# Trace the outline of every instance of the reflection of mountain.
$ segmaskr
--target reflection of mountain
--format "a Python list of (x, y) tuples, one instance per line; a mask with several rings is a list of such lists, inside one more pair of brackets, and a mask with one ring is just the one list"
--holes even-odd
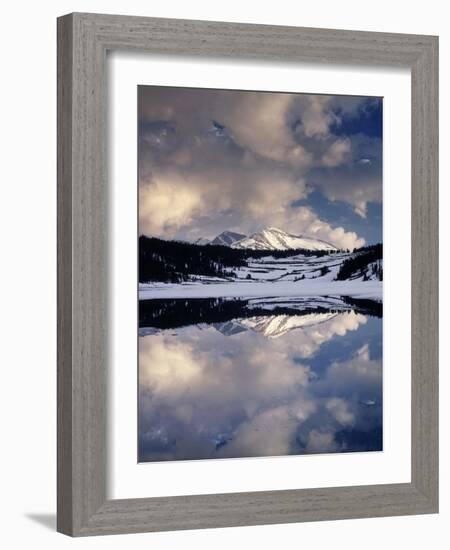
[(149, 333), (149, 329), (170, 329), (192, 325), (212, 325), (225, 334), (235, 334), (250, 329), (272, 338), (279, 336), (293, 329), (304, 328), (332, 319), (337, 313), (352, 312), (380, 317), (382, 313), (382, 304), (371, 300), (359, 300), (343, 296), (326, 296), (324, 297), (265, 298), (243, 299), (166, 299), (140, 300), (139, 305), (139, 323), (141, 337)]
[(337, 313), (330, 312), (328, 313), (313, 313), (301, 315), (273, 315), (259, 316), (235, 320), (227, 323), (221, 323), (213, 325), (223, 334), (229, 336), (248, 330), (252, 330), (259, 333), (268, 338), (277, 338), (293, 330), (309, 327), (322, 323), (336, 317)]

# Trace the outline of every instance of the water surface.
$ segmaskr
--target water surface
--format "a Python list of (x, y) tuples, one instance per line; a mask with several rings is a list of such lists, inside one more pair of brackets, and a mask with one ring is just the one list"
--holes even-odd
[(381, 306), (368, 300), (353, 301), (342, 297), (310, 297), (301, 299), (261, 298), (250, 300), (193, 299), (155, 300), (140, 303), (139, 371), (139, 462), (154, 461), (290, 455), (382, 450), (382, 331)]

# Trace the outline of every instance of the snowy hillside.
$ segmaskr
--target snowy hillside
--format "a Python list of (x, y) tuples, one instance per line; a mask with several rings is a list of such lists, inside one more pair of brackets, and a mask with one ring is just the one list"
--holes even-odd
[[(140, 237), (139, 294), (141, 300), (176, 298), (255, 297), (332, 296), (349, 296), (381, 300), (383, 273), (382, 244), (364, 247), (353, 252), (317, 250), (255, 250), (231, 246), (200, 245)], [(285, 246), (290, 243), (284, 237), (283, 242), (270, 241), (270, 245)]]
[(231, 244), (232, 248), (259, 250), (298, 250), (300, 249), (314, 251), (337, 251), (336, 247), (322, 240), (290, 234), (274, 227), (268, 227), (262, 230)]
[(243, 239), (246, 238), (246, 235), (230, 231), (224, 231), (209, 243), (213, 245), (219, 245), (230, 246), (234, 243)]
[(239, 267), (234, 270), (237, 279), (242, 279), (258, 281), (291, 281), (295, 282), (310, 279), (316, 279), (320, 278), (323, 281), (334, 281), (343, 262), (354, 255), (342, 252), (338, 252), (333, 254), (320, 256), (307, 256), (300, 254), (283, 258), (275, 258), (272, 256), (267, 256), (260, 258), (249, 258), (246, 266)]

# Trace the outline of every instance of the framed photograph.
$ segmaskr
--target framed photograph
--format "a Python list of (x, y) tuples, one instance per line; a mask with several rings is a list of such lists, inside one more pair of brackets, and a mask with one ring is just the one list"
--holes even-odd
[(438, 37), (71, 13), (58, 21), (58, 531), (76, 536), (432, 513), (438, 512), (438, 219)]

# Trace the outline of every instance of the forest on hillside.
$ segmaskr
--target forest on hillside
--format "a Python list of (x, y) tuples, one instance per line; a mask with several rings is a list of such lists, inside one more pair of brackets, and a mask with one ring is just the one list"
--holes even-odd
[(202, 245), (179, 241), (169, 241), (152, 237), (139, 236), (139, 282), (161, 281), (174, 283), (186, 281), (189, 275), (200, 275), (212, 277), (235, 278), (232, 268), (246, 266), (248, 258), (259, 258), (270, 255), (275, 258), (284, 258), (298, 254), (309, 256), (323, 256), (330, 253), (325, 251), (293, 250), (271, 251), (244, 249), (236, 249), (220, 245)]
[(224, 277), (234, 277), (230, 267), (246, 266), (245, 251), (237, 250), (225, 246), (215, 245), (199, 245), (185, 242), (173, 241), (166, 241), (161, 239), (139, 236), (139, 282), (153, 281), (180, 282), (187, 280), (188, 275), (198, 275)]
[[(234, 270), (240, 267), (246, 267), (248, 259), (256, 259), (270, 256), (276, 260), (301, 255), (308, 257), (320, 257), (334, 255), (335, 251), (285, 250), (265, 250), (237, 249), (221, 245), (203, 245), (180, 241), (169, 241), (153, 237), (139, 236), (139, 281), (143, 283), (155, 281), (177, 283), (189, 280), (190, 275), (209, 277), (218, 277), (232, 280), (236, 277)], [(349, 255), (348, 259), (344, 260), (337, 277), (338, 280), (347, 280), (363, 273), (368, 264), (382, 258), (382, 244), (360, 248), (352, 253), (347, 251)], [(380, 274), (375, 272), (376, 277), (382, 280), (382, 269), (381, 264), (372, 265), (372, 270), (381, 270)]]
[(347, 280), (358, 277), (369, 278), (371, 274), (369, 272), (369, 266), (371, 266), (370, 271), (376, 276), (378, 280), (383, 280), (383, 269), (382, 264), (383, 252), (382, 243), (364, 247), (359, 249), (350, 257), (343, 262), (336, 277), (337, 280)]

